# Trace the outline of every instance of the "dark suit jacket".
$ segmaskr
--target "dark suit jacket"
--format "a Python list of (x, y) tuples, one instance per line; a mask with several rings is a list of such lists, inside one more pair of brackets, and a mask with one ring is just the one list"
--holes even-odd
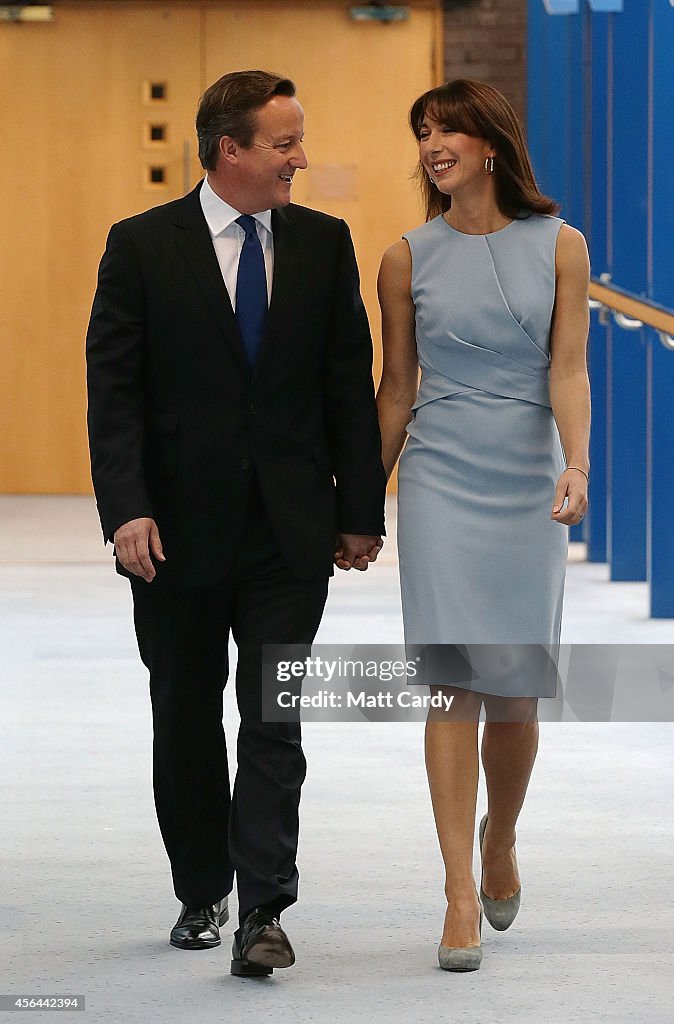
[(274, 271), (271, 303), (259, 358), (251, 373), (199, 200), (200, 184), (188, 196), (113, 225), (102, 260), (87, 337), (88, 419), (93, 482), (104, 535), (109, 540), (120, 525), (139, 516), (156, 519), (167, 561), (157, 567), (159, 578), (185, 584), (208, 584), (224, 578), (241, 534), (252, 472), (256, 473), (275, 536), (291, 570), (304, 579), (331, 572), (336, 532), (382, 534), (385, 485), (371, 373), (372, 348), (351, 238), (345, 222), (296, 205), (273, 211)]

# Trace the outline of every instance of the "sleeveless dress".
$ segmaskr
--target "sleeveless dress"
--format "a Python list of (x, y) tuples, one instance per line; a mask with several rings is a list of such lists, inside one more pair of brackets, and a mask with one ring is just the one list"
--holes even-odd
[(565, 462), (549, 396), (550, 332), (555, 293), (555, 247), (562, 219), (531, 214), (487, 235), (468, 235), (449, 226), (442, 215), (405, 235), (412, 255), (412, 290), (421, 381), (399, 467), (398, 542), (403, 619), (406, 645), (469, 645), (471, 672), (465, 673), (453, 657), (428, 661), (419, 682), (451, 685), (504, 696), (554, 696), (556, 686), (555, 655), (559, 641), (569, 528), (550, 519), (556, 484)]

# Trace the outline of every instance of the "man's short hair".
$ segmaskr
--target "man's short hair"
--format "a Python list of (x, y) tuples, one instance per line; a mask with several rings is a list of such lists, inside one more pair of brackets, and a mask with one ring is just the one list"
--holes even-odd
[(196, 127), (199, 146), (199, 158), (204, 170), (216, 170), (220, 139), (224, 136), (229, 136), (245, 149), (251, 146), (257, 127), (257, 111), (276, 95), (294, 97), (297, 89), (290, 79), (271, 73), (253, 70), (229, 73), (221, 77), (206, 90), (200, 100), (196, 118)]

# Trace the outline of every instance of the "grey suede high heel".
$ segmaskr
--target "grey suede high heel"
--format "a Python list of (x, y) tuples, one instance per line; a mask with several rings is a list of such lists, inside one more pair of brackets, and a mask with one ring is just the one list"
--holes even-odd
[[(496, 930), (503, 931), (508, 929), (513, 922), (520, 908), (521, 894), (521, 886), (512, 896), (502, 899), (493, 899), (486, 895), (482, 887), (482, 877), (480, 887), (480, 896), (484, 909), (484, 913), (491, 926)], [(479, 833), (480, 854), (482, 854), (483, 840), (488, 818), (486, 813), (480, 822)]]
[[(472, 971), (480, 968), (482, 957), (482, 949), (481, 944), (477, 946), (461, 947), (446, 947), (439, 944), (438, 951), (438, 959), (440, 967), (444, 970), (457, 972)], [(480, 909), (479, 930), (481, 939), (481, 934), (483, 915), (483, 909), (480, 901)]]

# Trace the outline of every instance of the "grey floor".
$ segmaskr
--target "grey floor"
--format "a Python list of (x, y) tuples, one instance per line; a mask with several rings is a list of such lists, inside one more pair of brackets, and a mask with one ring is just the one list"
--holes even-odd
[[(300, 855), (301, 899), (283, 918), (299, 958), (295, 968), (259, 982), (229, 976), (230, 924), (219, 949), (189, 953), (170, 948), (166, 937), (178, 911), (154, 814), (150, 776), (151, 723), (145, 673), (136, 656), (127, 583), (116, 576), (98, 536), (95, 510), (89, 498), (1, 497), (0, 502), (1, 813), (0, 892), (0, 993), (85, 994), (86, 1016), (64, 1015), (73, 1020), (182, 1022), (191, 1020), (332, 1022), (383, 1021), (658, 1022), (672, 1022), (674, 911), (672, 787), (674, 732), (671, 724), (542, 723), (539, 755), (518, 830), (518, 855), (523, 884), (523, 907), (512, 930), (498, 934), (485, 925), (483, 969), (470, 975), (446, 974), (437, 967), (436, 953), (443, 917), (442, 875), (423, 766), (421, 723), (309, 723), (304, 731), (309, 773), (303, 793)], [(582, 549), (574, 548), (569, 566), (564, 637), (569, 642), (673, 643), (674, 621), (649, 622), (645, 584), (608, 584), (606, 568), (582, 562)], [(401, 627), (394, 545), (390, 538), (378, 564), (365, 574), (337, 574), (319, 637), (324, 642), (401, 642)], [(227, 691), (225, 719), (231, 749), (236, 731), (236, 709)], [(481, 781), (480, 814), (486, 801)]]

